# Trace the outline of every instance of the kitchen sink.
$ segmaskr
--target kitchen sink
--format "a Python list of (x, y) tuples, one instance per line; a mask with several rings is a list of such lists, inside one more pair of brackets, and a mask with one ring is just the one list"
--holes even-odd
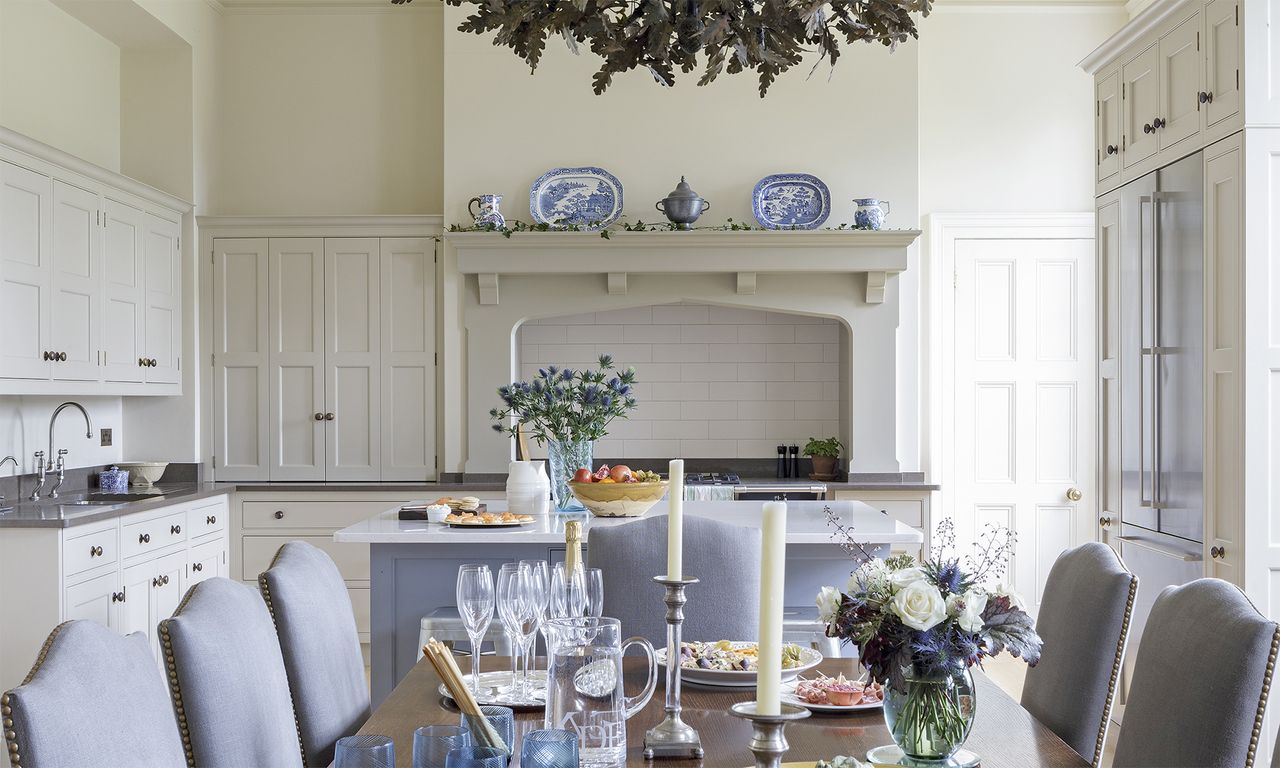
[(116, 505), (131, 502), (149, 500), (163, 497), (163, 493), (88, 493), (82, 497), (65, 503), (71, 505), (87, 506), (92, 505)]

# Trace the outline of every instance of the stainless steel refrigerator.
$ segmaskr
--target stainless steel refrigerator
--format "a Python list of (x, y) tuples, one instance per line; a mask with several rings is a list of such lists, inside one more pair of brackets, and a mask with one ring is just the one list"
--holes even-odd
[(1204, 327), (1203, 158), (1198, 153), (1127, 184), (1121, 191), (1120, 229), (1121, 237), (1119, 289), (1122, 489), (1119, 546), (1124, 561), (1140, 577), (1126, 661), (1126, 684), (1153, 601), (1165, 587), (1202, 577), (1204, 434)]

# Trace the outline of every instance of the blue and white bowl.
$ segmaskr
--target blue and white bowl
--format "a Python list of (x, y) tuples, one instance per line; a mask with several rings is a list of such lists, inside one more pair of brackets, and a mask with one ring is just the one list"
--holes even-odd
[(826, 222), (831, 210), (831, 198), (828, 186), (814, 175), (801, 173), (767, 175), (755, 185), (752, 198), (752, 212), (761, 226), (771, 229), (816, 229)]

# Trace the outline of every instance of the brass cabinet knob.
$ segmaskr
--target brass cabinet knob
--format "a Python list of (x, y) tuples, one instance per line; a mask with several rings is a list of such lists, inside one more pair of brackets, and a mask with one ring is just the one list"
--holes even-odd
[(284, 515), (284, 510), (277, 510), (274, 514), (275, 519), (279, 520), (283, 519)]
[(139, 534), (139, 543), (141, 544), (150, 543), (150, 537), (149, 533)]
[(1099, 526), (1105, 528), (1110, 526), (1112, 521), (1111, 517), (1103, 516), (1098, 519)]
[(1213, 559), (1220, 560), (1225, 557), (1225, 548), (1221, 546), (1213, 546), (1210, 550), (1210, 554)]
[(1083, 495), (1079, 489), (1073, 487), (1066, 490), (1066, 497), (1069, 501), (1078, 502), (1082, 499)]

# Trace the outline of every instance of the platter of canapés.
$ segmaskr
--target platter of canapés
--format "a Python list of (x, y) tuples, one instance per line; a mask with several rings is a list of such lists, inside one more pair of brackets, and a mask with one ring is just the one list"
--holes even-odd
[(441, 521), (452, 527), (511, 527), (525, 525), (535, 521), (534, 516), (514, 514), (510, 512), (492, 513), (487, 510), (487, 506), (476, 497), (468, 496), (460, 498), (442, 497), (427, 508), (429, 514), (433, 514), (442, 507), (449, 510)]
[(782, 683), (782, 700), (786, 703), (804, 707), (819, 712), (845, 712), (879, 708), (883, 705), (884, 693), (883, 687), (874, 681), (850, 680), (840, 673), (835, 678), (818, 672), (814, 678), (798, 677), (793, 681)]
[[(696, 684), (725, 687), (755, 687), (758, 666), (758, 643), (721, 640), (710, 642), (681, 642), (680, 663), (682, 680)], [(789, 681), (823, 661), (823, 655), (816, 650), (793, 644), (785, 644), (782, 648), (782, 681)], [(658, 649), (657, 654), (658, 664), (666, 666), (666, 649)]]
[(655, 472), (644, 470), (633, 470), (628, 466), (619, 464), (614, 466), (602, 465), (594, 471), (586, 467), (577, 469), (569, 485), (576, 498), (596, 516), (605, 517), (636, 517), (644, 514), (666, 494), (668, 484)]

